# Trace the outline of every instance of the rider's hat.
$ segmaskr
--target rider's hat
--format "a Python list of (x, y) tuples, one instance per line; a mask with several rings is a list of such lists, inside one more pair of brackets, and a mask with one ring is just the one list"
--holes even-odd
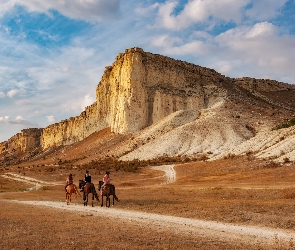
[(110, 171), (106, 171), (106, 174), (110, 174)]

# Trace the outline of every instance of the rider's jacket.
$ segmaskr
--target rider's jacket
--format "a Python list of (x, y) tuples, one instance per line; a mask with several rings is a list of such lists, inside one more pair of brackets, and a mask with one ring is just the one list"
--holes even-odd
[(86, 181), (84, 182), (88, 182), (91, 183), (91, 175), (89, 174), (85, 174), (84, 180)]

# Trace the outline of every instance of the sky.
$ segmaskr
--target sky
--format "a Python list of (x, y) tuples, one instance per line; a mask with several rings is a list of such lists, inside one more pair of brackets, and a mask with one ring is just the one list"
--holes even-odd
[(160, 0), (49, 0), (0, 0), (0, 142), (5, 141), (26, 128), (42, 128), (65, 119), (79, 115), (88, 106), (95, 102), (95, 91), (106, 67), (112, 64), (118, 54), (123, 52), (128, 48), (139, 47), (150, 53), (160, 54), (212, 69), (230, 77), (248, 77), (270, 79), (295, 84), (295, 0)]

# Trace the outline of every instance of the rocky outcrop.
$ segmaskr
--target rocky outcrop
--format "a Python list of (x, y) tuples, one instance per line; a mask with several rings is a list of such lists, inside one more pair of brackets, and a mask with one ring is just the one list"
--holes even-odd
[(97, 104), (95, 103), (90, 106), (86, 107), (85, 111), (84, 111), (79, 115), (81, 116), (73, 117), (55, 124), (53, 124), (43, 129), (41, 140), (41, 144), (44, 149), (54, 146), (65, 145), (69, 145), (75, 142), (80, 141), (84, 139), (97, 130), (98, 124), (97, 113)]
[(111, 127), (112, 131), (116, 133), (136, 132), (158, 121), (168, 115), (179, 110), (191, 110), (210, 106), (218, 98), (225, 96), (224, 92), (213, 83), (225, 77), (212, 70), (159, 55), (144, 52), (141, 48), (127, 49), (124, 54), (119, 54), (116, 60), (111, 67), (107, 67), (102, 79), (97, 88), (96, 92), (96, 96), (98, 108), (98, 119), (100, 122), (100, 129), (107, 127)]
[[(244, 89), (253, 95), (254, 92), (272, 90), (284, 90), (292, 88), (290, 85), (269, 80), (258, 80), (250, 78), (231, 79), (220, 74), (214, 70), (167, 57), (146, 52), (139, 48), (131, 48), (118, 55), (114, 63), (106, 68), (101, 80), (96, 88), (96, 102), (84, 110), (79, 116), (73, 117), (51, 125), (43, 129), (27, 129), (16, 135), (6, 142), (0, 144), (2, 152), (17, 150), (26, 151), (39, 146), (45, 149), (55, 146), (69, 145), (84, 139), (93, 133), (109, 127), (113, 133), (134, 133), (160, 121), (164, 118), (178, 111), (196, 111), (214, 106), (218, 102), (235, 95), (228, 92), (236, 88)], [(265, 98), (266, 103), (269, 100)]]
[(258, 79), (247, 77), (242, 77), (244, 78), (239, 78), (233, 79), (233, 82), (238, 85), (239, 85), (248, 90), (254, 92), (252, 91), (267, 92), (272, 91), (291, 90), (295, 90), (295, 85), (285, 84), (287, 83), (279, 82), (274, 80), (266, 79)]
[(5, 152), (12, 153), (16, 151), (21, 151), (23, 152), (33, 150), (36, 148), (40, 147), (41, 143), (42, 133), (43, 129), (39, 128), (31, 128), (29, 129), (24, 129), (19, 133), (10, 138), (9, 140), (4, 142), (0, 143), (0, 148), (1, 152)]

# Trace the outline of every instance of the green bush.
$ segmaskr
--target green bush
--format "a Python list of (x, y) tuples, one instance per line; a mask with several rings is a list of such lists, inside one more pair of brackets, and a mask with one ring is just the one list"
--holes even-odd
[(274, 128), (271, 130), (276, 130), (284, 128), (287, 128), (295, 125), (295, 117), (291, 119), (286, 123), (283, 123), (278, 125)]

